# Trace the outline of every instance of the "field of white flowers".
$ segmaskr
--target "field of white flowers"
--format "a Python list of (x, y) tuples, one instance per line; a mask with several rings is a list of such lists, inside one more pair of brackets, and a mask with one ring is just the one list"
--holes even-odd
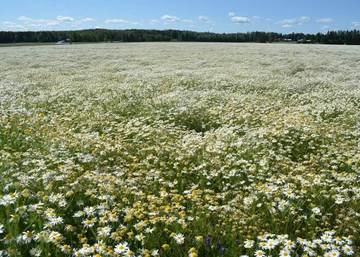
[(132, 44), (99, 44), (56, 46), (0, 47), (0, 256), (55, 256), (124, 256), (211, 257), (216, 256), (239, 257), (291, 256), (316, 257), (360, 256), (360, 47), (353, 46), (175, 43), (136, 43)]

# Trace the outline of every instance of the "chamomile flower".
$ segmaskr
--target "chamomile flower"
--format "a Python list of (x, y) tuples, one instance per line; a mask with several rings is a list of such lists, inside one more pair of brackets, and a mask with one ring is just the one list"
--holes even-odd
[(177, 233), (179, 234), (175, 234), (173, 237), (177, 244), (183, 244), (185, 239), (184, 235), (181, 233)]
[(114, 251), (119, 254), (126, 254), (129, 250), (128, 244), (127, 242), (124, 242), (117, 244), (115, 247)]
[(280, 253), (279, 257), (291, 257), (291, 252), (287, 249), (282, 249), (280, 252)]
[(312, 207), (312, 212), (316, 215), (321, 215), (321, 211), (320, 208), (316, 207), (314, 207), (313, 209)]
[(338, 257), (340, 256), (340, 252), (336, 250), (332, 250), (330, 251), (325, 253), (324, 256), (325, 257)]
[(354, 254), (354, 252), (351, 246), (347, 245), (346, 245), (342, 247), (342, 251), (343, 251), (345, 255), (350, 256)]
[(254, 256), (257, 257), (265, 257), (266, 256), (264, 251), (260, 250), (259, 250), (255, 251), (255, 252)]
[(244, 245), (245, 248), (249, 249), (253, 247), (255, 242), (252, 240), (245, 240)]

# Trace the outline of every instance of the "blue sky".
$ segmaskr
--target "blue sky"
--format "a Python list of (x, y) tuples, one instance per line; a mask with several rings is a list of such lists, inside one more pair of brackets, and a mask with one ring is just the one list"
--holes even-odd
[(360, 29), (360, 0), (207, 0), (104, 0), (0, 0), (0, 30), (51, 30), (101, 28), (118, 29), (133, 28), (156, 29), (180, 29), (200, 31), (227, 32), (242, 32), (258, 30), (262, 31), (289, 32), (324, 32), (328, 30), (349, 29)]

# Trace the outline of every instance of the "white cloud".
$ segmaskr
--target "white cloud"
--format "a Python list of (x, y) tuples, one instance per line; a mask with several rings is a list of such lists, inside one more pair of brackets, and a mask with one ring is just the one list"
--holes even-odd
[(4, 26), (0, 26), (6, 30), (26, 30), (26, 27), (22, 25), (18, 24), (14, 22), (9, 21), (6, 21), (2, 22), (2, 24)]
[(21, 16), (17, 18), (19, 19), (17, 20), (26, 22), (32, 20), (32, 19), (26, 16)]
[(16, 25), (16, 23), (8, 21), (5, 21), (4, 20), (3, 25), (8, 26)]
[(60, 25), (66, 23), (70, 23), (75, 22), (75, 19), (71, 17), (65, 16), (58, 16), (54, 19), (38, 19), (25, 16), (22, 16), (18, 17), (18, 21), (19, 21), (24, 25), (32, 27), (48, 27)]
[(74, 22), (75, 20), (74, 18), (66, 16), (57, 16), (56, 20), (62, 22)]
[(229, 16), (231, 21), (234, 23), (239, 24), (243, 24), (250, 23), (250, 18), (242, 16), (237, 16), (236, 13), (232, 12), (229, 12), (228, 15)]
[(291, 24), (290, 24), (283, 24), (282, 27), (285, 28), (291, 28), (295, 26)]
[(92, 18), (87, 17), (85, 18), (84, 18), (80, 21), (83, 22), (92, 22), (96, 21), (96, 20)]
[(123, 19), (108, 19), (104, 21), (107, 24), (122, 24), (137, 25), (140, 23), (136, 22), (135, 22)]
[(24, 24), (33, 27), (40, 27), (45, 26), (43, 27), (51, 26), (55, 26), (61, 24), (62, 22), (61, 20), (53, 19), (36, 19), (25, 16), (21, 16), (17, 18), (20, 21)]
[(206, 16), (199, 16), (198, 19), (200, 22), (206, 23), (210, 23), (210, 19)]
[(35, 19), (25, 16), (21, 16), (17, 18), (19, 19), (18, 20), (25, 23), (47, 23), (53, 21), (49, 19)]
[(334, 22), (335, 21), (331, 18), (324, 18), (316, 20), (317, 23), (324, 24), (329, 24)]
[(231, 21), (237, 24), (241, 24), (250, 23), (250, 19), (247, 17), (236, 16), (232, 16), (231, 19)]
[(166, 24), (178, 22), (183, 23), (192, 24), (193, 22), (193, 20), (189, 19), (183, 19), (176, 16), (170, 15), (166, 15), (168, 14), (161, 16), (161, 20), (164, 22), (165, 26)]
[(311, 19), (312, 18), (305, 16), (301, 16), (303, 17), (298, 18), (299, 23), (305, 23), (310, 21)]
[(148, 22), (151, 24), (159, 24), (160, 22), (160, 21), (156, 19), (152, 19)]
[(181, 22), (186, 23), (190, 23), (190, 24), (194, 22), (190, 19), (182, 19)]
[(167, 22), (177, 22), (181, 20), (178, 18), (178, 17), (170, 15), (164, 15), (160, 18), (163, 20)]
[(105, 20), (105, 23), (109, 24), (112, 23), (119, 23), (126, 24), (130, 23), (129, 21), (122, 19), (109, 19)]
[(53, 29), (62, 25), (65, 29), (65, 24), (68, 29), (69, 25), (72, 28), (79, 28), (79, 24), (80, 25), (86, 22), (93, 22), (96, 20), (88, 17), (83, 19), (76, 19), (72, 17), (59, 15), (58, 17), (48, 19), (38, 18), (34, 18), (26, 16), (21, 16), (17, 18), (17, 22), (8, 21), (2, 24), (3, 27), (16, 29), (27, 30), (36, 30)]
[(352, 28), (356, 29), (360, 29), (360, 22), (359, 21), (355, 21), (351, 23), (352, 27)]
[(298, 26), (302, 26), (303, 25), (311, 20), (311, 18), (306, 16), (304, 16), (300, 17), (291, 19), (285, 19), (277, 23), (279, 24), (284, 28), (290, 28)]

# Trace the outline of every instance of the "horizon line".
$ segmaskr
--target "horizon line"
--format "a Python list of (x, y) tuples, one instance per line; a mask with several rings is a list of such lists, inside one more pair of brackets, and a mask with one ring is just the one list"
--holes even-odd
[(347, 29), (329, 30), (325, 32), (320, 32), (322, 31), (312, 33), (304, 32), (287, 32), (287, 33), (271, 31), (266, 31), (256, 30), (244, 32), (221, 32), (205, 31), (201, 31), (181, 29), (145, 29), (133, 28), (121, 29), (101, 28), (88, 28), (90, 29), (58, 30), (22, 30), (16, 31), (18, 30), (0, 30), (0, 33), (6, 32), (7, 33), (27, 33), (32, 32), (36, 33), (41, 32), (73, 32), (86, 31), (97, 30), (120, 31), (127, 31), (131, 30), (136, 31), (161, 31), (159, 32), (168, 31), (175, 31), (188, 32), (199, 33), (222, 34), (236, 34), (259, 33), (269, 33), (286, 35), (295, 34), (313, 35), (320, 34), (325, 34), (331, 32), (345, 32), (360, 31), (360, 29)]

